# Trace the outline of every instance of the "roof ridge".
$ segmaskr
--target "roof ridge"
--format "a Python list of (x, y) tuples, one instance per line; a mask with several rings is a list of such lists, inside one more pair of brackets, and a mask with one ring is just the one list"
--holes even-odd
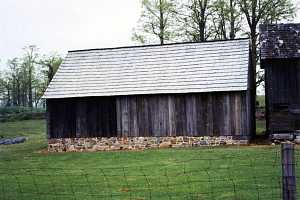
[(245, 38), (225, 39), (227, 40), (212, 40), (201, 42), (178, 42), (163, 44), (156, 44), (138, 45), (124, 46), (114, 47), (98, 48), (84, 49), (74, 50), (70, 50), (68, 51), (69, 53), (74, 52), (90, 51), (101, 50), (107, 50), (122, 49), (139, 48), (148, 47), (165, 46), (177, 45), (186, 44), (200, 44), (205, 43), (222, 42), (227, 42), (243, 40), (249, 40), (249, 37), (245, 37)]

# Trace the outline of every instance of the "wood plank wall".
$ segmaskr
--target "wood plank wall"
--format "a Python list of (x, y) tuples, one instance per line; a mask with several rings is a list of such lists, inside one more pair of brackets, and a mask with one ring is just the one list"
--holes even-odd
[(91, 97), (85, 98), (53, 99), (47, 100), (48, 118), (48, 138), (73, 137), (111, 137), (116, 136), (121, 137), (144, 136), (209, 136), (231, 135), (234, 136), (249, 135), (249, 115), (247, 107), (246, 95), (246, 91), (242, 92), (223, 92), (192, 94), (181, 94), (141, 95), (110, 97)]
[(264, 61), (265, 70), (266, 86), (267, 102), (266, 100), (267, 118), (267, 128), (271, 133), (278, 132), (290, 132), (295, 130), (300, 129), (299, 119), (300, 115), (294, 115), (292, 110), (300, 110), (300, 60), (294, 59), (276, 59)]
[(56, 99), (47, 99), (48, 134), (48, 138), (63, 138), (86, 137), (108, 137), (116, 135), (116, 116), (115, 97), (91, 97), (87, 98), (78, 98)]
[(117, 98), (117, 114), (119, 121), (117, 129), (118, 136), (205, 136), (236, 135), (249, 135), (246, 99), (246, 93), (236, 92), (230, 93), (209, 93), (195, 94), (177, 95), (125, 96)]

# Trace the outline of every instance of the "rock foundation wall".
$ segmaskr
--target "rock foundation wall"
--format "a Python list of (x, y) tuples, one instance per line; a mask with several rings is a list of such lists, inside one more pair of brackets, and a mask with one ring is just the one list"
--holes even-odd
[(196, 137), (179, 136), (175, 137), (137, 137), (119, 138), (115, 137), (83, 138), (72, 138), (50, 139), (48, 141), (48, 152), (62, 152), (101, 151), (124, 150), (141, 150), (153, 148), (189, 147), (206, 146), (231, 145), (248, 144), (248, 139), (235, 139), (231, 136), (208, 137)]

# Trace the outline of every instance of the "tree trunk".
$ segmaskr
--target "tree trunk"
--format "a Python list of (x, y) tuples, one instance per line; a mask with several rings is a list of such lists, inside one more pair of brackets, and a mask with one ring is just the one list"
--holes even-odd
[(200, 32), (199, 33), (200, 37), (200, 41), (203, 42), (205, 41), (205, 27), (206, 23), (205, 18), (206, 7), (202, 8), (201, 7), (200, 19), (199, 28)]
[(230, 37), (229, 35), (230, 39), (234, 39), (235, 37), (235, 26), (234, 11), (233, 0), (230, 0)]
[(29, 99), (28, 103), (28, 105), (31, 109), (33, 107), (32, 94), (32, 71), (31, 67), (32, 67), (31, 65), (33, 64), (29, 63), (30, 67), (29, 65), (29, 72), (28, 76), (29, 74), (28, 83), (28, 99), (29, 97), (28, 101)]
[(163, 45), (164, 43), (164, 33), (165, 35), (164, 31), (165, 33), (164, 26), (164, 16), (163, 5), (162, 0), (160, 0), (160, 20), (159, 18), (160, 22), (160, 30), (159, 34), (160, 44)]
[(7, 107), (11, 106), (11, 93), (8, 85), (7, 87), (7, 101), (6, 105)]
[(207, 8), (208, 0), (201, 0), (203, 1), (199, 1), (199, 5), (201, 9), (200, 18), (201, 22), (200, 20), (201, 25), (200, 30), (201, 30), (200, 33), (200, 41), (202, 42), (206, 41), (206, 36), (205, 32), (206, 28), (206, 16)]
[(17, 98), (16, 93), (17, 95), (16, 89), (17, 91), (16, 87), (17, 89), (16, 84), (16, 79), (15, 75), (12, 75), (12, 96), (11, 94), (12, 98), (12, 104), (13, 106), (17, 106)]
[(53, 67), (50, 63), (48, 66), (48, 82), (47, 84), (48, 86), (51, 81), (54, 75), (54, 72)]
[(21, 104), (20, 88), (20, 82), (18, 77), (17, 82), (17, 86), (16, 90), (17, 94), (16, 97), (17, 95), (17, 103), (19, 107)]
[[(250, 57), (251, 61), (249, 71), (249, 85), (251, 92), (251, 102), (252, 108), (254, 112), (252, 117), (255, 119), (256, 101), (256, 69), (257, 61), (256, 63), (257, 53), (257, 48), (256, 41), (257, 39), (256, 30), (255, 28), (251, 28), (251, 45), (250, 43), (251, 48)], [(253, 121), (252, 126), (252, 130), (255, 131), (255, 135), (256, 133), (256, 125), (255, 120), (251, 120)]]

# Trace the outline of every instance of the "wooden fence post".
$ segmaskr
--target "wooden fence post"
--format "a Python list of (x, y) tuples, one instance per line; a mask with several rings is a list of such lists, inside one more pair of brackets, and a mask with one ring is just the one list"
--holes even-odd
[(296, 184), (295, 165), (294, 145), (293, 143), (282, 143), (281, 148), (282, 169), (282, 194), (283, 200), (296, 200)]

